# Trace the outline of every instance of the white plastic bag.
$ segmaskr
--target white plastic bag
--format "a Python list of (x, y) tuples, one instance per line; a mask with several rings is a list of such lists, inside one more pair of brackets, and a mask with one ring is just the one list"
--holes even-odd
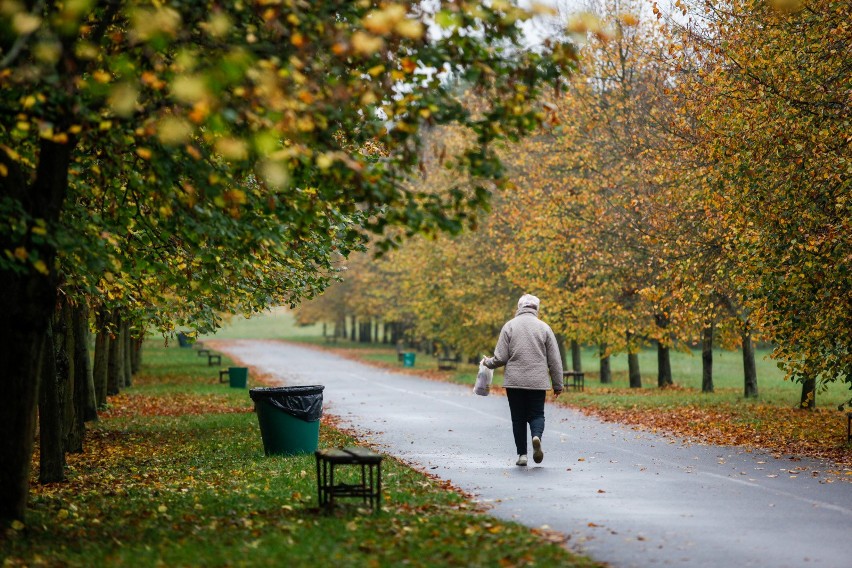
[(473, 391), (475, 395), (488, 396), (490, 392), (490, 387), (493, 377), (493, 370), (485, 366), (483, 361), (480, 365)]

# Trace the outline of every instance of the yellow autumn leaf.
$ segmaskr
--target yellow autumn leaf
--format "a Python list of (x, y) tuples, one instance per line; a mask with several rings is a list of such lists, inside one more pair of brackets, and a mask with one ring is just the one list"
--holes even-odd
[(259, 166), (259, 173), (264, 182), (270, 187), (274, 189), (280, 189), (284, 187), (288, 184), (290, 176), (286, 165), (279, 161), (271, 160), (264, 160)]
[(204, 26), (205, 31), (211, 36), (217, 39), (225, 37), (230, 30), (232, 26), (231, 20), (227, 14), (219, 12), (212, 15), (208, 21)]
[(353, 49), (358, 53), (364, 55), (369, 56), (383, 48), (384, 44), (384, 40), (382, 38), (359, 31), (353, 34), (351, 41)]
[(108, 103), (114, 113), (120, 116), (129, 116), (135, 111), (137, 103), (138, 95), (137, 89), (129, 83), (120, 83), (113, 87), (109, 96)]
[(92, 73), (92, 77), (96, 82), (104, 84), (111, 82), (112, 76), (108, 72), (104, 70), (98, 69)]
[(197, 75), (179, 75), (170, 83), (170, 90), (173, 97), (179, 101), (189, 104), (195, 103), (207, 97), (208, 95), (208, 90), (205, 79), (201, 76)]
[(639, 24), (639, 20), (637, 16), (631, 13), (623, 13), (619, 15), (619, 19), (624, 26), (630, 27), (635, 26)]
[(801, 9), (804, 4), (804, 0), (770, 0), (770, 4), (774, 9), (782, 12), (789, 13), (795, 12)]
[(233, 204), (237, 204), (244, 205), (247, 201), (245, 192), (239, 189), (232, 189), (227, 191), (226, 191), (224, 195), (227, 201)]
[(226, 159), (237, 161), (246, 159), (248, 156), (248, 146), (244, 140), (232, 137), (218, 139), (214, 145), (217, 153)]
[(47, 275), (49, 272), (48, 268), (46, 264), (43, 260), (38, 260), (33, 263), (35, 270), (42, 274)]
[(424, 26), (420, 21), (411, 19), (405, 19), (396, 24), (394, 31), (400, 36), (408, 39), (415, 40), (422, 39), (424, 32)]
[(24, 12), (17, 12), (12, 18), (12, 27), (18, 35), (25, 35), (30, 34), (37, 30), (41, 26), (42, 20), (40, 17)]
[(157, 137), (162, 144), (175, 146), (184, 144), (189, 140), (193, 133), (193, 126), (189, 121), (173, 116), (166, 116), (157, 123)]

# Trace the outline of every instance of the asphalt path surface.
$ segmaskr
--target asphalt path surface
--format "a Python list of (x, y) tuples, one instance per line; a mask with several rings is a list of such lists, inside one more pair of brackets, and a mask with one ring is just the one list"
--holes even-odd
[(490, 506), (490, 515), (537, 528), (549, 528), (568, 536), (568, 547), (616, 567), (680, 566), (685, 567), (737, 566), (850, 568), (852, 564), (852, 477), (831, 464), (732, 448), (692, 444), (588, 417), (574, 410), (547, 404), (543, 463), (533, 464), (525, 468), (517, 466), (507, 401), (502, 395), (475, 396), (470, 387), (436, 381), (361, 364), (321, 350), (273, 341), (216, 341), (216, 348), (284, 385), (324, 385), (324, 413), (338, 417), (345, 428), (357, 431), (363, 443), (445, 480)]

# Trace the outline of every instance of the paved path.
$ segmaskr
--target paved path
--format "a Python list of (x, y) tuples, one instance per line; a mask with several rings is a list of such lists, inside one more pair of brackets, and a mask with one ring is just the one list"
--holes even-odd
[(546, 526), (570, 536), (569, 547), (617, 567), (676, 566), (680, 567), (729, 566), (849, 568), (852, 564), (852, 485), (828, 473), (832, 466), (814, 461), (798, 461), (732, 448), (684, 444), (587, 417), (573, 410), (547, 405), (544, 440), (545, 460), (540, 466), (516, 468), (507, 401), (503, 396), (475, 397), (469, 387), (432, 381), (359, 364), (322, 351), (278, 342), (220, 341), (216, 348), (288, 385), (324, 384), (325, 413), (339, 417), (343, 425), (361, 433), (363, 441), (416, 467), (437, 475), (492, 506), (492, 515), (534, 527)]

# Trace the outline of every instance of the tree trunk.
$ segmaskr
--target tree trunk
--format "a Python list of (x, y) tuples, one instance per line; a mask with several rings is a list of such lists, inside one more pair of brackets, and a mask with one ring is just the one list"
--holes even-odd
[(39, 462), (40, 468), (39, 479), (41, 483), (64, 481), (64, 453), (62, 429), (63, 422), (61, 414), (62, 386), (59, 381), (59, 375), (56, 363), (56, 355), (52, 323), (49, 323), (43, 351), (42, 382), (40, 390), (38, 407), (40, 440), (40, 451)]
[(118, 395), (123, 385), (124, 375), (122, 367), (122, 343), (120, 335), (121, 323), (119, 318), (113, 314), (113, 321), (114, 325), (113, 332), (110, 337), (108, 354), (107, 373), (107, 396)]
[(578, 372), (582, 372), (581, 347), (577, 341), (572, 339), (571, 342), (571, 347), (572, 367), (574, 371)]
[(111, 347), (111, 339), (108, 328), (109, 326), (109, 316), (106, 312), (101, 311), (96, 318), (97, 328), (97, 333), (93, 369), (93, 380), (95, 388), (96, 402), (99, 408), (107, 404), (107, 398), (109, 379), (109, 354)]
[(353, 342), (357, 341), (357, 319), (355, 315), (351, 316), (351, 332), (350, 337)]
[[(37, 418), (37, 409), (44, 356), (45, 332), (38, 332), (37, 321), (19, 320), (0, 309), (3, 328), (19, 330), (6, 336), (5, 343), (1, 348), (0, 364), (6, 372), (3, 382), (3, 395), (0, 399), (0, 430), (3, 434), (0, 438), (0, 527), (10, 521), (24, 519), (29, 489), (30, 469), (33, 451)], [(19, 309), (15, 313), (20, 315), (30, 310)], [(3, 301), (4, 307), (9, 307), (9, 302)]]
[(607, 350), (607, 343), (600, 343), (599, 349), (600, 363), (600, 382), (603, 384), (612, 384), (612, 378), (610, 360), (610, 356), (606, 354)]
[(368, 320), (359, 324), (359, 341), (362, 343), (371, 343), (372, 322)]
[(128, 322), (124, 322), (121, 329), (122, 329), (123, 363), (124, 379), (123, 383), (126, 388), (132, 386), (132, 341), (130, 329), (130, 325)]
[(758, 396), (758, 389), (754, 349), (750, 329), (747, 324), (742, 333), (744, 371), (744, 396), (747, 398)]
[(80, 303), (72, 310), (72, 324), (74, 332), (75, 368), (75, 403), (77, 410), (78, 419), (82, 422), (97, 420), (97, 403), (93, 375), (92, 361), (89, 351), (89, 343), (88, 308), (84, 303)]
[(668, 316), (664, 314), (656, 314), (654, 317), (655, 323), (661, 332), (662, 339), (657, 341), (658, 377), (658, 388), (665, 388), (673, 384), (670, 357), (670, 349), (668, 345), (666, 336), (670, 335), (665, 331), (669, 324)]
[(642, 388), (642, 383), (638, 355), (637, 353), (628, 353), (629, 380), (630, 388)]
[(567, 369), (567, 356), (566, 352), (565, 339), (564, 335), (560, 334), (555, 334), (557, 345), (559, 351), (563, 369)]
[(713, 377), (713, 352), (714, 324), (710, 324), (702, 330), (702, 392), (706, 393), (710, 393), (714, 392)]
[(136, 375), (140, 371), (142, 363), (142, 354), (143, 338), (131, 338), (131, 371), (132, 375)]
[(802, 388), (800, 402), (800, 408), (807, 410), (813, 410), (816, 406), (816, 380), (812, 378), (802, 380)]
[[(56, 254), (51, 238), (42, 243), (33, 242), (29, 236), (22, 240), (4, 233), (0, 237), (0, 250), (13, 250), (22, 244), (36, 253), (47, 269), (47, 275), (25, 266), (22, 270), (0, 270), (4, 293), (0, 295), (0, 328), (7, 331), (0, 347), (0, 368), (4, 369), (3, 395), (0, 399), (0, 518), (0, 526), (17, 519), (24, 519), (29, 489), (30, 467), (33, 450), (37, 409), (44, 357), (43, 350), (46, 332), (53, 313), (58, 283), (57, 275), (53, 267)], [(20, 203), (27, 220), (42, 219), (49, 228), (58, 220), (67, 191), (70, 159), (75, 144), (72, 136), (67, 143), (55, 142), (47, 138), (39, 139), (39, 156), (33, 181), (22, 170), (20, 164), (5, 152), (0, 152), (0, 162), (4, 167), (3, 181), (0, 185), (0, 199)], [(62, 116), (58, 116), (55, 125), (58, 131), (66, 131), (68, 125)]]
[(397, 347), (402, 339), (401, 332), (401, 325), (397, 322), (391, 323), (391, 344), (396, 347)]
[(664, 388), (673, 385), (670, 355), (670, 348), (658, 341), (657, 343), (658, 373), (658, 388)]
[(77, 382), (82, 382), (86, 378), (77, 376), (77, 370), (76, 357), (77, 353), (74, 326), (73, 308), (66, 298), (63, 302), (60, 316), (63, 325), (64, 337), (62, 354), (58, 356), (58, 361), (65, 361), (65, 368), (63, 372), (67, 378), (64, 383), (65, 387), (63, 394), (63, 424), (64, 446), (65, 452), (72, 452), (77, 453), (82, 452), (84, 434), (85, 430), (82, 418), (82, 414), (78, 413), (77, 394), (78, 389)]
[(628, 362), (629, 380), (630, 388), (641, 388), (642, 386), (641, 374), (639, 366), (639, 362), (638, 353), (633, 341), (634, 334), (628, 331), (627, 336)]

